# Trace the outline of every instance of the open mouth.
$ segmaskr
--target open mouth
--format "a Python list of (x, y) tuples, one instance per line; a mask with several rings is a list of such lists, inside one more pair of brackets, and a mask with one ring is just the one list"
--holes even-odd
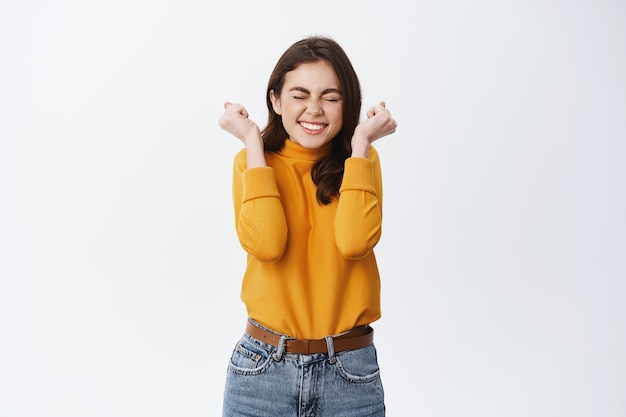
[(316, 134), (322, 132), (327, 125), (327, 124), (320, 123), (300, 122), (299, 123), (299, 124), (304, 131), (310, 134)]

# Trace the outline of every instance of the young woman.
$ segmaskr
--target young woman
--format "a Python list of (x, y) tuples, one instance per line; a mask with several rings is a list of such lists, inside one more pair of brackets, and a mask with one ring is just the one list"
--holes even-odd
[(366, 119), (360, 122), (361, 100), (360, 84), (352, 65), (342, 48), (333, 40), (323, 37), (310, 37), (295, 43), (282, 55), (271, 74), (267, 90), (268, 124), (262, 132), (240, 104), (225, 103), (219, 126), (243, 142), (245, 148), (234, 159), (233, 194), (237, 235), (248, 259), (241, 292), (249, 317), (245, 333), (237, 344), (229, 364), (224, 397), (223, 416), (319, 416), (385, 416), (383, 393), (370, 324), (380, 317), (380, 288), (379, 275), (373, 250), (381, 235), (382, 209), (382, 182), (379, 158), (371, 143), (395, 131), (396, 123), (383, 102), (370, 108)]

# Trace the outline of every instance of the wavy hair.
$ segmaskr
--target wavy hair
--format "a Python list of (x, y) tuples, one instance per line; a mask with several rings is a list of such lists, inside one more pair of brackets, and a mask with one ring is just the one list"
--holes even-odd
[(327, 155), (316, 161), (311, 171), (312, 180), (317, 187), (316, 196), (319, 203), (323, 205), (329, 204), (339, 193), (344, 170), (344, 163), (351, 153), (351, 139), (358, 124), (361, 110), (361, 92), (359, 80), (353, 67), (345, 52), (337, 42), (327, 37), (313, 36), (301, 40), (295, 43), (285, 51), (278, 61), (271, 74), (268, 84), (266, 95), (266, 102), (268, 109), (268, 122), (262, 133), (265, 150), (269, 152), (278, 152), (283, 148), (288, 135), (283, 126), (282, 118), (274, 111), (271, 100), (271, 93), (273, 89), (275, 96), (280, 96), (287, 73), (296, 69), (298, 65), (324, 60), (330, 63), (337, 74), (342, 94), (342, 113), (343, 119), (342, 128), (332, 140), (331, 152)]

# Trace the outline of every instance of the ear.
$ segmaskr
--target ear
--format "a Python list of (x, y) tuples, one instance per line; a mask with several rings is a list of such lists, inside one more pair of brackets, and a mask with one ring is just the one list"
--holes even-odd
[(276, 114), (281, 115), (281, 106), (280, 97), (276, 97), (274, 90), (270, 90), (270, 99), (272, 103), (273, 108)]

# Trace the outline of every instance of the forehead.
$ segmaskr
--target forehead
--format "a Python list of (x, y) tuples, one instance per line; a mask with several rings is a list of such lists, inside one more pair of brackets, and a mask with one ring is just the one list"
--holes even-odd
[(285, 79), (284, 88), (288, 89), (294, 87), (303, 87), (311, 91), (322, 91), (330, 88), (337, 89), (340, 87), (337, 75), (333, 67), (328, 61), (321, 60), (319, 61), (299, 64), (295, 69), (286, 74)]

